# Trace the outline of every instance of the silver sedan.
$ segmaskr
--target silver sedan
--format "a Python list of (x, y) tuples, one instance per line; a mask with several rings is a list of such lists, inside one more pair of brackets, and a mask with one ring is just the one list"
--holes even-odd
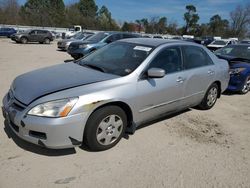
[(57, 149), (78, 146), (84, 143), (92, 150), (106, 150), (116, 145), (120, 140), (125, 132), (134, 133), (136, 127), (147, 121), (154, 119), (166, 114), (197, 106), (204, 110), (212, 108), (223, 91), (227, 88), (229, 79), (228, 66), (227, 62), (218, 58), (208, 50), (200, 45), (192, 43), (172, 40), (138, 38), (136, 39), (126, 39), (112, 43), (78, 61), (53, 66), (37, 70), (18, 76), (13, 82), (3, 101), (3, 114), (12, 129), (18, 136), (27, 141), (45, 147)]

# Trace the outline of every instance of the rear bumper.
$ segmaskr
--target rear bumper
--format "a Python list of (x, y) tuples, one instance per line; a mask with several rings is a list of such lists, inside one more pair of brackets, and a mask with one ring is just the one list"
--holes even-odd
[(87, 113), (83, 113), (69, 116), (62, 118), (49, 118), (27, 115), (23, 111), (19, 111), (12, 106), (8, 104), (7, 97), (5, 97), (3, 101), (3, 108), (2, 106), (3, 115), (7, 121), (10, 127), (16, 135), (22, 139), (32, 143), (38, 145), (49, 148), (54, 149), (70, 148), (81, 145), (83, 137), (83, 133), (87, 117)]

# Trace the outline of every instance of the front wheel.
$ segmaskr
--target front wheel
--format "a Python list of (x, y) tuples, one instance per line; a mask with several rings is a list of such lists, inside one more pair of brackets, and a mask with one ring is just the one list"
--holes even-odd
[(22, 44), (27, 44), (28, 40), (26, 37), (22, 37), (20, 40)]
[(50, 39), (49, 38), (45, 38), (44, 40), (44, 44), (50, 44)]
[(202, 101), (199, 106), (202, 110), (207, 110), (212, 108), (215, 104), (219, 95), (219, 89), (217, 84), (215, 83), (213, 83), (208, 89)]
[(101, 108), (96, 111), (92, 114), (87, 122), (86, 127), (84, 133), (84, 143), (88, 146), (90, 150), (95, 151), (100, 151), (109, 149), (113, 147), (119, 142), (123, 135), (125, 131), (125, 129), (127, 125), (127, 118), (125, 113), (120, 107), (116, 106), (107, 106), (102, 108)]
[(248, 76), (241, 91), (240, 90), (240, 94), (247, 94), (248, 92), (249, 90), (250, 92), (250, 76)]

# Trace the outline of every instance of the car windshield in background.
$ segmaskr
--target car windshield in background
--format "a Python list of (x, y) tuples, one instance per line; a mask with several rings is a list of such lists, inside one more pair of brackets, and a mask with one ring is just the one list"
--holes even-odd
[(100, 41), (109, 35), (109, 34), (104, 32), (100, 32), (100, 33), (95, 34), (87, 39), (87, 41), (92, 41), (90, 42), (96, 43)]
[(140, 45), (124, 42), (115, 42), (111, 44), (106, 46), (95, 52), (76, 62), (77, 63), (82, 66), (84, 66), (98, 70), (106, 73), (113, 74), (120, 76), (125, 76), (129, 74), (135, 70), (146, 58), (152, 51), (154, 47)]
[(77, 33), (74, 37), (74, 39), (79, 39), (79, 40), (85, 37), (86, 36), (82, 33)]
[(247, 59), (250, 60), (250, 45), (230, 45), (232, 46), (228, 46), (220, 49), (216, 51), (215, 52), (216, 55), (220, 55), (224, 56), (222, 55), (231, 56), (237, 58)]
[(221, 40), (216, 40), (218, 41), (215, 41), (211, 44), (216, 45), (226, 45), (227, 43), (226, 42)]

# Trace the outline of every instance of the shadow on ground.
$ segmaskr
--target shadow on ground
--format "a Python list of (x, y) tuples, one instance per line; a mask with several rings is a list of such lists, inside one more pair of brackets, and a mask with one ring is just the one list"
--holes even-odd
[(27, 142), (26, 141), (19, 138), (12, 130), (9, 126), (7, 121), (5, 119), (4, 124), (4, 130), (8, 137), (8, 138), (13, 140), (16, 145), (25, 150), (28, 151), (41, 155), (50, 156), (61, 156), (75, 154), (76, 152), (77, 151), (73, 148), (67, 149), (56, 149), (58, 150), (52, 149), (44, 148), (34, 144)]

